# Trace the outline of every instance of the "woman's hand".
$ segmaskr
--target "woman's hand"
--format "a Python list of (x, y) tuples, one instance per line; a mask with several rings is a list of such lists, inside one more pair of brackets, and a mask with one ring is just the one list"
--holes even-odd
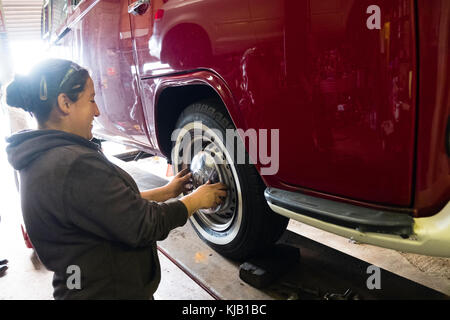
[(185, 169), (180, 172), (173, 178), (171, 182), (162, 187), (152, 189), (141, 192), (141, 197), (147, 200), (152, 201), (163, 202), (173, 198), (176, 198), (180, 193), (190, 191), (192, 188), (192, 184), (189, 188), (189, 184), (191, 184), (191, 178), (192, 174), (189, 173), (189, 169)]
[(168, 190), (169, 198), (174, 198), (178, 197), (181, 193), (186, 192), (192, 190), (191, 180), (192, 176), (192, 173), (190, 173), (188, 168), (186, 168), (179, 172), (166, 186), (167, 190)]
[(207, 183), (199, 187), (192, 193), (179, 199), (184, 203), (188, 210), (188, 215), (189, 217), (195, 212), (200, 209), (207, 209), (215, 207), (222, 203), (224, 198), (227, 196), (227, 186), (221, 183), (211, 184), (209, 180)]
[(200, 200), (199, 209), (207, 209), (215, 207), (219, 205), (223, 202), (223, 198), (225, 198), (227, 194), (227, 186), (221, 183), (211, 184), (209, 180), (207, 183), (199, 187), (195, 191), (196, 195)]

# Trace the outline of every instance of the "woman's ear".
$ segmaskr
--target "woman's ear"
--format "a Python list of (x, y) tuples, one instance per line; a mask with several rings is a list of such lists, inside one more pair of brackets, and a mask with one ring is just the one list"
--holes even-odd
[(70, 112), (70, 106), (72, 103), (65, 93), (62, 93), (58, 95), (57, 100), (57, 106), (59, 111), (65, 115), (68, 115)]

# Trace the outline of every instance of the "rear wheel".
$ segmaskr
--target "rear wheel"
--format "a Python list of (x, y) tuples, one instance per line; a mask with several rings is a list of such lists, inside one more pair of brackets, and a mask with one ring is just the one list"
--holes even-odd
[[(174, 172), (178, 172), (189, 166), (193, 174), (194, 187), (200, 186), (209, 179), (213, 183), (220, 181), (228, 186), (228, 195), (222, 204), (216, 208), (205, 210), (200, 210), (190, 218), (190, 222), (200, 238), (220, 254), (232, 259), (241, 260), (249, 256), (260, 252), (277, 241), (286, 228), (289, 219), (272, 212), (268, 206), (264, 197), (265, 186), (254, 166), (247, 161), (243, 164), (236, 164), (236, 153), (226, 149), (226, 129), (235, 129), (232, 122), (225, 111), (223, 105), (214, 100), (206, 100), (191, 105), (182, 112), (177, 123), (177, 129), (174, 133), (174, 143), (172, 153)], [(241, 139), (237, 139), (236, 143), (242, 143)]]

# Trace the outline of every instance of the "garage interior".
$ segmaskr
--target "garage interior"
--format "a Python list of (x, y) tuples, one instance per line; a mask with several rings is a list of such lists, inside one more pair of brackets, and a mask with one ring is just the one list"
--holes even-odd
[[(327, 294), (342, 295), (349, 289), (358, 294), (361, 299), (447, 299), (450, 295), (450, 259), (409, 254), (358, 243), (291, 220), (288, 227), (280, 242), (298, 249), (301, 258), (279, 279), (266, 288), (260, 289), (251, 286), (239, 277), (240, 264), (224, 258), (215, 252), (199, 239), (189, 223), (172, 231), (167, 239), (158, 244), (161, 267), (161, 283), (155, 295), (155, 300), (271, 300), (322, 299)], [(21, 220), (20, 200), (15, 183), (13, 170), (6, 158), (4, 138), (11, 134), (11, 115), (2, 97), (0, 153), (0, 169), (2, 178), (0, 186), (3, 203), (0, 226), (0, 260), (7, 259), (9, 268), (0, 280), (0, 300), (44, 300), (53, 299), (52, 274), (43, 267), (37, 270), (30, 259), (31, 250), (25, 247), (20, 228)], [(3, 14), (0, 26), (0, 38), (1, 82), (4, 84), (11, 80), (13, 73), (25, 73), (36, 61), (45, 56), (45, 47), (39, 47), (42, 0), (0, 0), (0, 7)], [(166, 161), (158, 157), (151, 157), (134, 161), (123, 161), (124, 155), (134, 154), (132, 149), (107, 142), (103, 146), (105, 154), (115, 163), (132, 175), (141, 190), (163, 185), (168, 182)], [(381, 290), (368, 290), (366, 284), (368, 276), (367, 269), (372, 264), (382, 269)], [(37, 51), (22, 49), (31, 43), (36, 43)], [(22, 114), (27, 125), (32, 126), (33, 120)]]

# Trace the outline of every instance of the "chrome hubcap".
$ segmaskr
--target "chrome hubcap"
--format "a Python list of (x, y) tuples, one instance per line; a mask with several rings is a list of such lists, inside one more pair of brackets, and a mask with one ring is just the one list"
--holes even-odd
[[(236, 185), (236, 177), (228, 161), (225, 153), (226, 149), (223, 150), (213, 137), (204, 135), (192, 137), (190, 144), (190, 148), (195, 145), (202, 145), (201, 150), (195, 150), (191, 162), (190, 169), (192, 173), (193, 187), (195, 189), (204, 184), (210, 179), (211, 184), (220, 182), (224, 184), (228, 187), (227, 196), (221, 204), (215, 208), (199, 210), (196, 214), (199, 219), (204, 225), (213, 230), (219, 232), (227, 230), (232, 224), (235, 218), (238, 206), (238, 191)], [(183, 159), (183, 164), (178, 166), (178, 172), (187, 166), (189, 155), (182, 152), (178, 155)], [(187, 148), (189, 151), (194, 149)]]

